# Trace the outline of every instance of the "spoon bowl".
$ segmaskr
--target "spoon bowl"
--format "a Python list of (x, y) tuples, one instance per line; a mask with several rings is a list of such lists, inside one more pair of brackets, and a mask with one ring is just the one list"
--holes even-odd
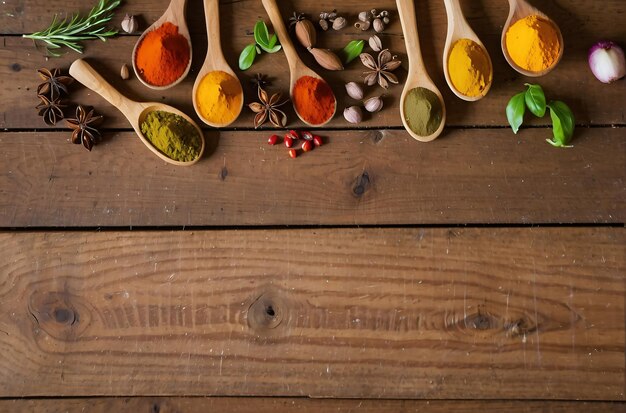
[[(454, 94), (461, 99), (469, 102), (480, 100), (487, 94), (491, 87), (493, 78), (493, 66), (488, 52), (484, 45), (476, 34), (471, 28), (464, 15), (460, 6), (459, 0), (444, 0), (447, 14), (448, 24), (448, 28), (445, 46), (443, 56), (443, 65), (445, 78), (448, 85)], [(449, 73), (449, 59), (452, 47), (457, 41), (463, 39), (469, 39), (478, 45), (483, 51), (488, 60), (489, 70), (491, 77), (480, 95), (476, 96), (468, 96), (462, 93), (456, 88), (451, 80)]]
[[(303, 77), (307, 76), (312, 78), (319, 79), (328, 85), (326, 81), (314, 71), (305, 65), (300, 58), (290, 38), (278, 8), (275, 0), (262, 0), (263, 5), (269, 17), (275, 31), (281, 44), (288, 62), (290, 73), (290, 96), (293, 104), (294, 103), (293, 96), (294, 87), (297, 81)], [(336, 97), (333, 92), (334, 107), (332, 115), (319, 124), (313, 124), (305, 119), (294, 104), (294, 110), (301, 121), (310, 126), (315, 127), (321, 127), (328, 123), (335, 115), (337, 108), (337, 102)]]
[[(142, 84), (151, 89), (158, 90), (163, 90), (168, 89), (180, 83), (188, 74), (191, 68), (192, 56), (192, 46), (189, 32), (185, 17), (185, 12), (186, 0), (171, 0), (167, 9), (161, 17), (144, 31), (134, 46), (132, 54), (132, 66), (135, 74)], [(139, 46), (142, 42), (147, 34), (160, 27), (167, 22), (172, 23), (178, 27), (178, 33), (186, 39), (189, 47), (189, 60), (186, 68), (179, 78), (172, 82), (163, 86), (154, 85), (146, 81), (137, 66), (136, 61), (136, 53)]]
[[(403, 124), (408, 133), (415, 139), (422, 142), (428, 142), (437, 138), (444, 129), (446, 117), (446, 110), (442, 95), (427, 73), (423, 60), (420, 47), (414, 3), (413, 0), (396, 0), (399, 15), (405, 39), (406, 48), (409, 61), (409, 68), (407, 78), (400, 100), (400, 111)], [(427, 89), (434, 93), (438, 98), (440, 102), (442, 110), (442, 118), (438, 129), (428, 136), (422, 136), (415, 133), (408, 124), (405, 114), (405, 102), (408, 94), (414, 89), (419, 87)]]
[[(194, 109), (201, 120), (208, 125), (217, 128), (227, 126), (236, 120), (241, 112), (243, 105), (243, 90), (240, 82), (235, 73), (226, 61), (222, 51), (220, 37), (219, 10), (219, 0), (204, 0), (204, 7), (208, 42), (206, 58), (196, 78), (192, 92), (192, 100)], [(215, 122), (203, 116), (197, 96), (198, 88), (205, 76), (213, 72), (224, 72), (234, 79), (238, 83), (239, 91), (241, 98), (238, 107), (234, 108), (234, 117), (228, 121), (223, 123)]]
[[(562, 34), (558, 25), (544, 13), (532, 6), (526, 0), (509, 0), (509, 4), (510, 8), (508, 18), (503, 28), (501, 39), (501, 49), (506, 60), (512, 68), (524, 76), (533, 77), (539, 77), (545, 75), (554, 69), (558, 64), (563, 56), (564, 48), (564, 43)], [(510, 27), (518, 21), (530, 15), (536, 15), (550, 22), (554, 27), (558, 36), (560, 47), (559, 54), (553, 65), (544, 70), (536, 72), (527, 70), (521, 67), (514, 62), (509, 53), (506, 44), (506, 35)]]
[[(157, 102), (137, 102), (127, 98), (119, 92), (112, 86), (98, 73), (87, 63), (80, 58), (70, 65), (69, 74), (85, 86), (98, 94), (123, 113), (143, 143), (157, 156), (170, 164), (182, 166), (189, 166), (195, 164), (201, 158), (205, 148), (205, 140), (202, 131), (194, 121), (184, 113), (173, 107)], [(198, 132), (201, 142), (201, 146), (198, 156), (192, 161), (183, 162), (172, 159), (168, 157), (160, 151), (146, 138), (141, 130), (141, 125), (145, 119), (148, 113), (156, 110), (172, 113), (180, 116), (190, 123)]]

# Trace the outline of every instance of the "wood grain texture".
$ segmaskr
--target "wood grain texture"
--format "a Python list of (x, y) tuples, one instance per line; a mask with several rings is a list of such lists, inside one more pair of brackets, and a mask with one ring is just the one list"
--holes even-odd
[(517, 229), (421, 229), (299, 230), (4, 233), (0, 235), (0, 384), (1, 397), (125, 395), (230, 395), (453, 399), (563, 399), (624, 400), (626, 233), (623, 228), (523, 228)]
[(503, 412), (516, 413), (622, 413), (626, 407), (624, 403), (616, 402), (529, 401), (467, 401), (431, 400), (427, 401), (405, 400), (365, 400), (290, 398), (244, 398), (164, 397), (144, 398), (82, 398), (74, 399), (0, 400), (0, 413), (109, 413), (113, 412), (188, 413), (205, 413), (209, 411), (235, 413), (324, 413), (328, 412), (341, 413), (415, 413), (419, 412), (440, 413), (499, 413)]
[[(618, 82), (610, 86), (600, 84), (592, 75), (587, 64), (587, 49), (601, 37), (626, 42), (626, 25), (606, 24), (606, 16), (625, 16), (621, 0), (613, 0), (599, 3), (580, 0), (571, 0), (563, 3), (547, 2), (541, 7), (560, 24), (567, 45), (563, 60), (555, 71), (539, 80), (549, 97), (567, 102), (572, 107), (579, 125), (625, 125), (626, 82)], [(479, 102), (464, 102), (454, 96), (445, 83), (441, 64), (447, 26), (443, 2), (421, 2), (416, 5), (419, 20), (422, 49), (428, 71), (444, 96), (448, 113), (447, 125), (452, 126), (502, 126), (507, 124), (504, 109), (510, 97), (522, 90), (527, 80), (507, 65), (500, 50), (500, 31), (508, 13), (507, 2), (492, 0), (483, 2), (464, 2), (464, 8), (470, 22), (489, 50), (494, 64), (494, 83), (489, 95)], [(72, 52), (60, 59), (45, 60), (28, 39), (12, 36), (0, 40), (0, 93), (4, 97), (0, 112), (0, 128), (15, 129), (47, 128), (33, 108), (37, 103), (35, 92), (38, 80), (35, 70), (41, 67), (68, 67), (78, 55)], [(122, 63), (130, 64), (130, 58), (137, 36), (121, 36), (106, 42), (89, 42), (84, 57), (132, 99), (167, 102), (195, 117), (191, 99), (192, 86), (206, 52), (206, 36), (200, 1), (190, 1), (190, 29), (193, 33), (194, 59), (189, 76), (179, 85), (165, 93), (148, 90), (136, 78), (125, 82), (118, 77)], [(221, 23), (224, 54), (243, 82), (247, 104), (256, 98), (248, 80), (260, 71), (274, 78), (272, 89), (288, 92), (287, 63), (283, 53), (263, 54), (249, 71), (243, 73), (237, 69), (237, 58), (242, 48), (253, 41), (252, 28), (258, 16), (267, 18), (259, 0), (221, 3)], [(47, 25), (39, 20), (56, 10), (73, 10), (76, 4), (66, 0), (55, 2), (53, 6), (46, 1), (20, 1), (22, 12), (19, 19), (0, 15), (0, 27), (6, 27), (9, 32), (29, 27), (33, 30)], [(351, 128), (341, 115), (343, 107), (357, 103), (345, 95), (344, 82), (360, 80), (364, 67), (356, 60), (343, 72), (318, 71), (332, 84), (338, 99), (338, 114), (328, 127)], [(398, 107), (402, 86), (392, 86), (387, 94), (384, 111), (365, 119), (361, 126), (378, 128), (402, 125)], [(116, 109), (83, 88), (75, 85), (71, 100), (94, 106), (106, 117), (106, 128), (129, 128), (128, 123)], [(405, 62), (397, 72), (401, 80), (405, 80), (407, 63), (404, 42), (397, 16), (393, 16), (391, 25), (381, 36), (384, 44)], [(355, 38), (367, 39), (372, 33), (363, 34), (350, 26), (340, 32), (332, 31), (319, 35), (319, 46), (339, 49)], [(143, 14), (147, 24), (155, 20), (166, 7), (167, 1), (135, 2), (127, 6), (130, 12)], [(294, 8), (314, 14), (325, 8), (332, 11), (334, 2), (281, 1), (283, 16), (288, 16)], [(238, 128), (252, 128), (253, 113), (244, 107), (242, 115), (232, 126)], [(301, 58), (315, 71), (319, 68), (309, 55), (300, 47)], [(526, 123), (532, 125), (549, 125), (549, 117), (540, 120), (528, 115)], [(287, 109), (291, 127), (302, 126), (291, 107)], [(387, 8), (395, 14), (395, 2), (386, 0), (376, 5), (379, 9)], [(358, 10), (362, 7), (359, 1), (345, 1), (347, 10)], [(380, 86), (367, 89), (367, 97), (385, 92)], [(357, 17), (348, 15), (352, 23)]]
[(555, 150), (545, 142), (546, 130), (529, 128), (518, 135), (502, 136), (502, 130), (451, 130), (431, 144), (418, 144), (402, 131), (330, 131), (322, 133), (326, 140), (325, 145), (294, 160), (289, 158), (284, 145), (267, 146), (267, 134), (262, 132), (227, 132), (206, 134), (208, 151), (203, 160), (189, 168), (172, 167), (156, 157), (130, 132), (107, 134), (104, 142), (88, 154), (81, 146), (68, 144), (69, 133), (5, 133), (0, 135), (0, 227), (147, 226), (338, 225), (495, 223), (499, 224), (576, 223), (622, 223), (626, 221), (626, 183), (623, 172), (626, 161), (626, 142), (623, 129), (605, 129), (600, 139), (597, 130), (580, 128), (573, 149)]

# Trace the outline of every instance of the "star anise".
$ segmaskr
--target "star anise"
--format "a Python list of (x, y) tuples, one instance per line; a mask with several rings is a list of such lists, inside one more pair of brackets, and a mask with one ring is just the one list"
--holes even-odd
[(369, 53), (363, 53), (359, 55), (362, 62), (367, 68), (371, 70), (363, 73), (364, 79), (364, 83), (370, 86), (374, 85), (377, 82), (382, 87), (386, 89), (389, 87), (389, 83), (397, 84), (399, 83), (397, 77), (391, 72), (398, 68), (401, 64), (401, 61), (395, 58), (388, 49), (383, 49), (378, 55), (377, 62)]
[(62, 93), (68, 94), (68, 85), (72, 83), (74, 79), (69, 76), (62, 75), (60, 69), (56, 68), (51, 70), (44, 68), (37, 71), (43, 82), (37, 87), (37, 95), (47, 95), (52, 100), (59, 98)]
[(66, 119), (67, 126), (73, 130), (71, 137), (72, 143), (77, 144), (82, 143), (85, 148), (90, 151), (94, 145), (98, 143), (101, 137), (100, 133), (94, 126), (102, 120), (103, 116), (94, 116), (94, 109), (87, 110), (83, 105), (78, 105), (76, 109), (76, 119)]
[(292, 18), (291, 16), (289, 20), (290, 22), (290, 27), (294, 26), (297, 23), (302, 20), (306, 19), (306, 15), (304, 13), (300, 13), (294, 12)]
[(256, 113), (254, 120), (254, 125), (255, 129), (264, 124), (268, 118), (273, 125), (277, 127), (285, 127), (287, 120), (286, 114), (277, 108), (283, 105), (289, 100), (286, 99), (281, 102), (282, 94), (280, 93), (276, 93), (270, 96), (263, 88), (259, 87), (258, 92), (259, 102), (254, 102), (249, 104), (249, 108)]
[(39, 116), (42, 116), (45, 123), (50, 126), (54, 126), (56, 123), (64, 118), (63, 108), (67, 106), (58, 98), (51, 100), (47, 96), (43, 95), (38, 95), (38, 98), (42, 101), (36, 107)]

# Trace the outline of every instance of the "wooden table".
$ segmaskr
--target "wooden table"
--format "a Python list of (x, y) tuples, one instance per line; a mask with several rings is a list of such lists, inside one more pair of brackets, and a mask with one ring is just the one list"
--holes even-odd
[[(0, 122), (0, 398), (0, 411), (303, 412), (337, 411), (398, 412), (438, 412), (623, 411), (625, 395), (626, 188), (625, 81), (603, 86), (587, 68), (587, 50), (596, 39), (611, 38), (626, 46), (625, 3), (621, 0), (594, 2), (582, 0), (535, 2), (562, 27), (567, 48), (557, 70), (539, 80), (550, 98), (568, 102), (577, 117), (573, 149), (554, 149), (544, 141), (551, 136), (549, 119), (526, 119), (526, 128), (514, 136), (503, 113), (508, 99), (529, 81), (507, 66), (499, 48), (500, 32), (509, 8), (503, 0), (463, 1), (467, 18), (489, 49), (495, 67), (494, 86), (486, 99), (470, 105), (455, 98), (445, 84), (441, 61), (446, 29), (443, 1), (418, 1), (417, 12), (426, 64), (446, 101), (449, 121), (442, 137), (429, 144), (416, 142), (402, 129), (397, 105), (402, 86), (390, 87), (383, 111), (354, 128), (339, 115), (321, 132), (327, 144), (292, 161), (284, 148), (265, 144), (271, 130), (254, 130), (248, 109), (230, 129), (205, 131), (210, 148), (202, 161), (191, 168), (171, 167), (151, 154), (133, 133), (124, 117), (95, 94), (74, 84), (71, 101), (93, 106), (105, 116), (104, 141), (90, 153), (71, 143), (63, 123), (49, 129), (36, 114), (37, 67), (69, 67), (77, 53), (48, 61), (21, 35), (45, 28), (54, 13), (75, 10), (75, 1), (7, 0), (1, 4), (0, 89), (3, 101)], [(121, 35), (109, 42), (88, 42), (84, 57), (131, 98), (166, 101), (192, 115), (191, 89), (206, 49), (202, 2), (189, 0), (187, 15), (195, 49), (191, 73), (182, 84), (167, 92), (148, 91), (137, 79), (119, 80), (120, 66), (129, 62), (137, 35)], [(337, 8), (354, 23), (357, 12), (374, 7), (392, 12), (392, 23), (381, 37), (387, 48), (407, 60), (394, 1), (293, 1), (280, 1), (285, 19), (295, 10), (312, 14)], [(221, 1), (223, 49), (233, 68), (243, 47), (251, 41), (256, 17), (267, 18), (259, 1)], [(284, 54), (260, 55), (252, 69), (239, 75), (246, 89), (246, 103), (254, 97), (248, 81), (257, 71), (274, 77), (271, 91), (288, 89)], [(140, 15), (143, 30), (167, 7), (167, 0), (124, 2), (113, 23), (117, 27), (125, 12)], [(337, 90), (340, 112), (349, 102), (342, 83), (358, 79), (363, 69), (358, 60), (342, 72), (320, 71)], [(351, 39), (368, 37), (351, 28), (319, 34), (320, 46), (339, 49)], [(303, 128), (289, 108), (290, 128)], [(317, 68), (302, 49), (303, 59)], [(406, 61), (399, 77), (406, 78)]]

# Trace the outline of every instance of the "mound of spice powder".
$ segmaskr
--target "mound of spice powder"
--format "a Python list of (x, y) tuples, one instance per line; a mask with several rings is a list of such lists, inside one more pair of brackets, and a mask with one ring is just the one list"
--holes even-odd
[(138, 45), (135, 54), (135, 64), (142, 79), (151, 85), (156, 86), (166, 86), (176, 81), (183, 75), (190, 61), (190, 49), (188, 40), (178, 32), (178, 26), (167, 22), (157, 28), (147, 33)]
[(227, 125), (234, 121), (240, 112), (242, 106), (243, 96), (243, 92), (239, 80), (226, 72), (220, 71), (213, 71), (208, 73), (203, 77), (198, 86), (196, 92), (196, 100), (198, 108), (202, 118), (210, 123), (218, 125)]
[(333, 91), (327, 83), (321, 79), (309, 76), (303, 76), (296, 81), (293, 87), (292, 96), (293, 105), (302, 120), (311, 125), (320, 125), (325, 123), (335, 114), (336, 100)]
[(155, 110), (148, 113), (141, 125), (141, 130), (144, 135), (152, 144), (156, 148), (162, 153), (171, 159), (182, 162), (187, 162), (195, 160), (199, 156), (202, 146), (202, 142), (196, 127), (180, 115), (164, 111), (159, 111)]
[(448, 59), (448, 74), (451, 82), (456, 90), (464, 96), (473, 97), (477, 97), (482, 95), (491, 83), (493, 74), (490, 60), (485, 50), (476, 42), (466, 38), (455, 41), (452, 47)]
[(548, 69), (556, 64), (561, 51), (562, 45), (560, 41), (558, 30), (552, 22), (542, 17), (535, 15), (531, 15), (517, 21), (507, 30), (505, 40), (507, 52), (513, 61), (520, 67), (528, 71), (535, 72), (540, 72)]
[(443, 116), (443, 108), (439, 97), (431, 90), (421, 87), (417, 87), (410, 90), (405, 98), (404, 105), (404, 116), (409, 127), (415, 134), (425, 137), (430, 136), (438, 130), (441, 124)]

